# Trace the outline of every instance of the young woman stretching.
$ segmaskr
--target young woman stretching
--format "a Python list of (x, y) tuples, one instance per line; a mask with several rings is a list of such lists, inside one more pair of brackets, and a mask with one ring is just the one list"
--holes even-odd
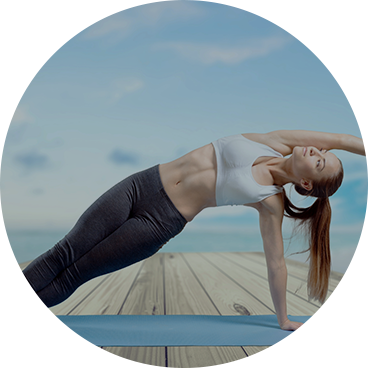
[[(267, 264), (269, 285), (279, 324), (282, 329), (294, 330), (302, 324), (288, 320), (286, 302), (286, 289), (287, 271), (285, 265), (282, 232), (283, 215), (305, 222), (309, 231), (310, 269), (308, 277), (308, 295), (322, 302), (326, 299), (330, 269), (329, 231), (331, 210), (328, 197), (335, 193), (343, 179), (342, 162), (329, 150), (340, 149), (365, 156), (362, 139), (350, 135), (303, 131), (276, 131), (265, 134), (241, 134), (223, 138), (195, 150), (174, 161), (159, 165), (132, 175), (111, 188), (87, 209), (70, 232), (51, 249), (32, 262), (24, 271), (24, 275), (41, 300), (49, 307), (64, 301), (81, 285), (92, 278), (115, 271), (151, 256), (159, 250), (162, 245), (182, 231), (186, 224), (205, 208), (227, 205), (245, 205), (258, 209), (260, 227)], [(298, 208), (289, 201), (283, 188), (286, 183), (293, 183), (299, 194), (318, 198), (309, 208)]]

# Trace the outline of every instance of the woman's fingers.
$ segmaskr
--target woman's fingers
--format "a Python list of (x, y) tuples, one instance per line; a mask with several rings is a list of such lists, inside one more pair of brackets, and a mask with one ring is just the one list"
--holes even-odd
[(304, 324), (302, 323), (288, 320), (279, 327), (284, 330), (293, 331), (297, 329)]

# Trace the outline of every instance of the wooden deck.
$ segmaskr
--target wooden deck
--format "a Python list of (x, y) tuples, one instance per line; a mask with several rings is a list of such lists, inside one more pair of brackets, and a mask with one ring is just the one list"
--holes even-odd
[[(69, 299), (50, 309), (55, 315), (102, 314), (166, 315), (173, 314), (216, 315), (239, 315), (271, 314), (275, 313), (269, 290), (264, 255), (263, 253), (158, 253), (146, 260), (114, 273), (94, 279), (80, 287)], [(268, 346), (260, 347), (247, 346), (231, 347), (209, 347), (102, 347), (107, 351), (130, 360), (158, 366), (175, 367), (195, 367), (210, 366), (238, 360), (264, 350)], [(308, 301), (306, 289), (306, 281), (308, 269), (306, 265), (292, 260), (287, 260), (288, 274), (288, 287), (287, 291), (288, 307), (288, 315), (313, 315), (320, 307), (317, 303)], [(332, 271), (330, 282), (329, 295), (335, 289), (343, 275)]]

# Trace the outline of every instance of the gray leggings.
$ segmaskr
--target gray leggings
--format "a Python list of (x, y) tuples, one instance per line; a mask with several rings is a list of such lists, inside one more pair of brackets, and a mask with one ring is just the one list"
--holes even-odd
[(135, 174), (123, 180), (110, 189), (94, 202), (83, 214), (69, 233), (51, 249), (34, 260), (23, 272), (31, 286), (44, 303), (49, 307), (59, 304), (67, 298), (81, 285), (91, 279), (120, 269), (142, 260), (156, 253), (162, 245), (182, 231), (187, 222), (168, 197), (163, 187), (159, 173), (158, 165)]

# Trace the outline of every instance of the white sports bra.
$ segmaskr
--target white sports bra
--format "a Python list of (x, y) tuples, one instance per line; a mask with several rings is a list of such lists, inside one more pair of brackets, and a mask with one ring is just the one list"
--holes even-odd
[(266, 156), (269, 157), (284, 157), (279, 153), (266, 145), (252, 141), (240, 134), (219, 139), (219, 140), (212, 142), (215, 150), (217, 162), (216, 199), (216, 206), (233, 205), (241, 205), (259, 202), (272, 195), (282, 192), (283, 188), (275, 185), (260, 185), (254, 178), (252, 172), (252, 167), (257, 158)]

